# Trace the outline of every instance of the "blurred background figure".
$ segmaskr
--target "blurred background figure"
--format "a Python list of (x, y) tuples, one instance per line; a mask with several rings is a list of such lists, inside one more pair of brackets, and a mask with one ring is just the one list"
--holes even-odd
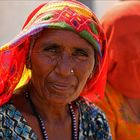
[(100, 102), (99, 106), (105, 111), (107, 116), (110, 123), (111, 129), (113, 136), (113, 140), (140, 140), (140, 82), (140, 1), (125, 1), (118, 4), (106, 13), (103, 17), (101, 21), (107, 37), (109, 48), (109, 58), (108, 81), (106, 89), (105, 98), (104, 102)]

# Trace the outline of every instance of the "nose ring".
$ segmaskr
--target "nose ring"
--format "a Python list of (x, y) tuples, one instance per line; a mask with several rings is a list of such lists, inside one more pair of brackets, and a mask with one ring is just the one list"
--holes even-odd
[(74, 73), (74, 70), (72, 69), (69, 71), (72, 73)]

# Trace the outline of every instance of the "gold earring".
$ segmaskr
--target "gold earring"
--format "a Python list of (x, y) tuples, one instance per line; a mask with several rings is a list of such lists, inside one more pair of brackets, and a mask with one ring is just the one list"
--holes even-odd
[(88, 80), (89, 78), (89, 80), (92, 79), (93, 74), (92, 72), (89, 76)]

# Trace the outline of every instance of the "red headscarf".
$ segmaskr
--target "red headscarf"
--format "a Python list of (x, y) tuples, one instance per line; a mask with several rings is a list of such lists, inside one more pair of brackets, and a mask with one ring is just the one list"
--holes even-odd
[[(92, 100), (93, 99), (95, 100), (103, 97), (104, 90), (106, 78), (106, 58), (107, 52), (105, 36), (98, 20), (92, 11), (84, 5), (76, 1), (51, 1), (37, 7), (29, 16), (26, 21), (20, 34), (13, 40), (0, 48), (0, 101), (0, 105), (4, 104), (10, 99), (15, 88), (19, 82), (19, 79), (23, 84), (25, 83), (21, 80), (21, 76), (23, 73), (23, 69), (25, 66), (26, 60), (31, 42), (29, 37), (41, 31), (45, 28), (52, 28), (68, 30), (78, 33), (79, 35), (90, 43), (96, 51), (98, 59), (98, 68), (95, 75), (93, 77), (87, 84), (86, 88), (81, 95), (86, 97)], [(29, 77), (24, 75), (22, 77)]]
[(107, 78), (109, 82), (113, 87), (124, 95), (130, 98), (140, 98), (140, 2), (138, 1), (129, 1), (125, 2), (122, 2), (115, 7), (114, 7), (109, 11), (106, 14), (102, 19), (102, 24), (104, 29), (107, 36), (108, 43), (109, 49), (109, 61), (108, 78)]

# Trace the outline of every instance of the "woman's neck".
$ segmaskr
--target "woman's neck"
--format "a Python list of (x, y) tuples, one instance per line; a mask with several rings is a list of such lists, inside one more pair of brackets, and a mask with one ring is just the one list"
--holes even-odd
[[(47, 125), (47, 132), (45, 131), (43, 131), (43, 136), (45, 136), (46, 134), (51, 138), (49, 139), (54, 139), (59, 138), (60, 134), (64, 139), (67, 135), (68, 139), (71, 139), (73, 136), (74, 140), (76, 136), (76, 140), (77, 138), (78, 118), (78, 112), (75, 112), (71, 104), (69, 105), (58, 105), (60, 106), (53, 104), (54, 105), (47, 103), (49, 102), (40, 102), (40, 100), (36, 100), (38, 99), (34, 96), (32, 96), (32, 99), (29, 95), (29, 101), (34, 112), (35, 111), (36, 111), (35, 116), (38, 118), (40, 118), (39, 121), (42, 129), (45, 125), (46, 127)], [(53, 133), (55, 132), (56, 137), (53, 136)], [(69, 131), (72, 127), (72, 131), (73, 132)], [(42, 121), (43, 123), (43, 127), (42, 126)], [(63, 129), (65, 129), (65, 133), (64, 131)], [(41, 116), (41, 119), (40, 117), (38, 116)], [(66, 133), (65, 135), (63, 134)], [(62, 138), (60, 139), (62, 140)], [(44, 134), (45, 132), (45, 135)], [(56, 134), (57, 133), (59, 134)]]
[(30, 97), (34, 105), (35, 109), (42, 117), (42, 118), (48, 122), (52, 122), (51, 121), (54, 123), (56, 122), (65, 121), (67, 117), (68, 119), (70, 116), (70, 112), (68, 107), (68, 103), (67, 105), (61, 104), (55, 104), (55, 103), (53, 104), (48, 101), (43, 100), (39, 97), (36, 97), (35, 94), (33, 94), (34, 96), (31, 95)]

